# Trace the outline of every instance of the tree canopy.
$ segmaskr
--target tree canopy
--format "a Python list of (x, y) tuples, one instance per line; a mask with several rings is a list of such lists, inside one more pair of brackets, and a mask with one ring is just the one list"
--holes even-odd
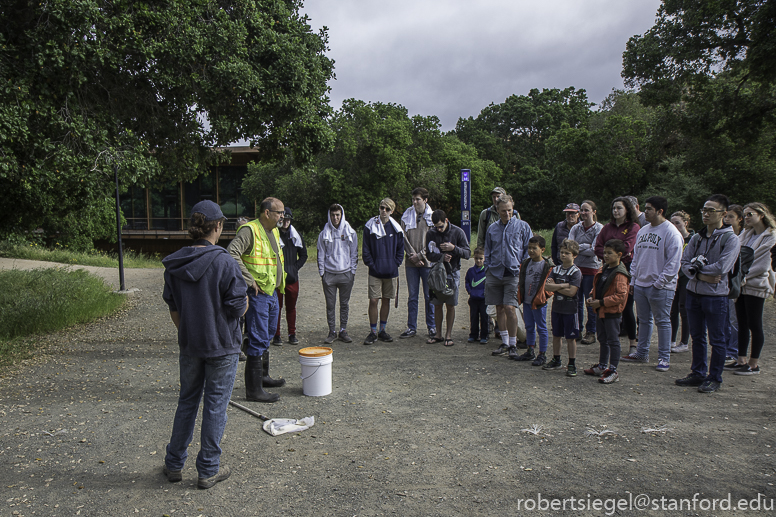
[(119, 165), (123, 182), (148, 184), (176, 178), (192, 178), (218, 157), (209, 148), (247, 138), (267, 156), (279, 156), (289, 149), (301, 163), (332, 145), (332, 133), (324, 120), (329, 113), (327, 80), (333, 77), (333, 62), (325, 56), (327, 37), (325, 29), (316, 35), (299, 12), (300, 0), (219, 1), (213, 0), (97, 0), (36, 2), (12, 0), (0, 5), (0, 189), (3, 201), (0, 210), (0, 232), (25, 230), (43, 225), (46, 230), (77, 234), (77, 220), (97, 222), (86, 235), (91, 238), (107, 232), (99, 222), (110, 200), (112, 165)]

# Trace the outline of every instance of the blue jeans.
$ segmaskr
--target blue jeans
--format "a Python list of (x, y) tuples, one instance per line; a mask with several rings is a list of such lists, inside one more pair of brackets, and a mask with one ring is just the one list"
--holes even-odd
[(430, 330), (436, 328), (434, 307), (429, 300), (429, 294), (428, 277), (430, 272), (430, 268), (422, 267), (409, 267), (405, 266), (408, 292), (408, 313), (407, 328), (413, 330), (417, 331), (417, 323), (419, 300), (419, 290), (421, 281), (422, 281), (425, 304), (426, 327)]
[[(580, 289), (582, 293), (578, 300), (578, 319), (580, 326), (580, 334), (582, 334), (582, 324), (584, 321), (585, 300), (589, 297), (593, 286), (594, 275), (583, 275), (582, 278)], [(596, 332), (596, 322), (597, 316), (595, 310), (587, 306), (587, 322), (585, 326), (585, 331), (595, 334)]]
[(276, 291), (273, 291), (272, 295), (268, 295), (261, 292), (257, 295), (253, 289), (248, 289), (249, 305), (246, 315), (246, 331), (248, 338), (248, 344), (245, 353), (250, 356), (261, 356), (269, 347), (270, 341), (274, 336), (277, 328), (279, 311), (279, 303)]
[(634, 286), (634, 297), (639, 321), (638, 346), (636, 354), (641, 357), (648, 358), (653, 325), (653, 319), (658, 331), (658, 361), (670, 362), (671, 321), (669, 317), (675, 291), (667, 289), (658, 289), (654, 287), (646, 287)]
[(546, 314), (547, 306), (545, 305), (537, 309), (532, 309), (531, 305), (523, 303), (523, 318), (525, 323), (526, 333), (526, 340), (529, 347), (535, 347), (537, 331), (539, 339), (539, 349), (541, 353), (546, 352), (548, 345), (548, 332), (546, 322)]
[(221, 450), (220, 445), (227, 419), (226, 409), (232, 393), (239, 357), (239, 353), (210, 358), (199, 358), (181, 354), (179, 358), (181, 388), (170, 441), (166, 449), (165, 463), (168, 470), (182, 470), (188, 455), (188, 446), (192, 440), (199, 404), (204, 392), (200, 447), (196, 463), (199, 478), (210, 478), (219, 472)]
[(712, 348), (711, 359), (708, 365), (708, 373), (707, 380), (712, 380), (721, 383), (726, 351), (725, 332), (724, 328), (728, 323), (728, 298), (724, 296), (700, 296), (688, 290), (686, 303), (692, 341), (692, 372), (703, 376), (707, 375), (707, 351), (706, 332), (708, 331), (709, 341)]

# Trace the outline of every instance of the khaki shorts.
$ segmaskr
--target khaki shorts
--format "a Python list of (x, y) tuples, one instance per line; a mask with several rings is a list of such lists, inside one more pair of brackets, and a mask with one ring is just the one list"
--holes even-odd
[(384, 298), (391, 299), (395, 297), (398, 286), (398, 277), (385, 279), (368, 276), (368, 295), (369, 299), (377, 299)]

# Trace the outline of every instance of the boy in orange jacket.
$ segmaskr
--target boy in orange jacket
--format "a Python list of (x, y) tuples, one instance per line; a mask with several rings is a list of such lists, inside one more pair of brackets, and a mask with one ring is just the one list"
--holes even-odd
[(622, 315), (628, 296), (630, 276), (625, 266), (620, 261), (625, 249), (624, 243), (618, 239), (612, 239), (605, 242), (603, 256), (604, 266), (594, 277), (593, 287), (590, 297), (585, 301), (588, 306), (596, 311), (597, 316), (596, 327), (600, 346), (599, 363), (584, 371), (585, 375), (599, 375), (599, 382), (603, 384), (610, 384), (618, 381), (619, 377), (617, 370), (621, 354), (619, 337), (619, 331)]
[[(547, 299), (553, 294), (544, 288), (551, 269), (551, 262), (542, 257), (546, 247), (546, 240), (541, 236), (535, 235), (529, 239), (527, 252), (529, 256), (521, 265), (517, 293), (518, 303), (522, 305), (527, 337), (528, 349), (525, 353), (519, 356), (511, 349), (509, 358), (518, 361), (533, 361), (532, 366), (543, 366), (546, 362), (546, 352), (548, 345), (548, 332), (546, 322)], [(536, 336), (538, 332), (539, 342), (539, 354), (535, 355)]]

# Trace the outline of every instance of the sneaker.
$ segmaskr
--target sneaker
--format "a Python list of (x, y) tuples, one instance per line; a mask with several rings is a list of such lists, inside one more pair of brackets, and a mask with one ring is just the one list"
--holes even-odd
[(472, 343), (476, 341), (476, 338), (472, 337), (468, 337), (467, 341), (468, 343)]
[(683, 378), (675, 380), (675, 385), (684, 386), (694, 386), (692, 387), (700, 386), (704, 383), (705, 377), (693, 372)]
[(594, 344), (596, 341), (596, 337), (594, 333), (588, 331), (580, 342), (581, 344), (585, 345)]
[(562, 364), (562, 360), (553, 358), (549, 362), (542, 366), (543, 371), (544, 370), (550, 370), (561, 369), (563, 365)]
[(416, 336), (416, 330), (408, 328), (403, 332), (400, 334), (399, 338), (402, 339), (410, 338)]
[(368, 336), (366, 338), (363, 343), (365, 345), (371, 345), (373, 344), (377, 341), (378, 337), (374, 332), (370, 332)]
[(748, 363), (741, 364), (736, 360), (732, 360), (728, 363), (727, 363), (723, 366), (723, 370), (728, 371), (736, 371), (740, 370), (743, 366), (748, 366)]
[(437, 337), (436, 336), (436, 328), (429, 328), (428, 330), (428, 334), (429, 338)]
[(656, 365), (656, 370), (662, 372), (668, 371), (670, 366), (669, 361), (659, 360), (657, 367)]
[(753, 368), (747, 364), (736, 371), (734, 371), (734, 375), (739, 375), (746, 376), (759, 374), (760, 370), (759, 365)]
[(508, 354), (509, 352), (509, 347), (507, 344), (503, 343), (501, 344), (500, 344), (498, 348), (492, 352), (492, 356), (503, 356)]
[(670, 344), (670, 351), (673, 351), (676, 346), (676, 342), (675, 341), (671, 341)]
[(230, 471), (228, 467), (224, 466), (221, 466), (217, 474), (209, 478), (198, 478), (197, 488), (202, 489), (209, 489), (217, 483), (227, 479), (230, 475)]
[(698, 391), (702, 393), (712, 393), (716, 391), (720, 388), (720, 383), (716, 381), (712, 380), (706, 380), (698, 387)]
[(295, 335), (296, 334), (292, 334), (288, 336), (288, 343), (294, 345), (299, 344), (299, 341)]
[(540, 352), (536, 357), (532, 363), (532, 366), (541, 366), (545, 364), (546, 362), (546, 357), (545, 353)]
[(509, 356), (511, 357), (509, 358), (518, 361), (530, 361), (534, 360), (536, 356), (535, 355), (534, 349), (533, 347), (529, 347), (527, 351), (521, 355), (514, 357)]
[(348, 335), (347, 330), (343, 329), (344, 330), (341, 330), (338, 337), (340, 341), (342, 341), (346, 343), (350, 343), (352, 342), (352, 338)]
[(337, 333), (333, 331), (330, 331), (328, 335), (323, 342), (325, 343), (323, 344), (332, 344), (337, 338)]
[(585, 375), (600, 376), (608, 369), (599, 363), (597, 363), (587, 369), (583, 370)]
[(567, 366), (566, 376), (573, 377), (577, 376), (577, 370), (575, 364), (571, 364)]
[(392, 342), (393, 340), (392, 336), (389, 334), (384, 330), (383, 330), (379, 332), (378, 337), (379, 340), (385, 342)]
[(483, 344), (488, 344), (489, 340), (488, 338), (482, 338), (481, 340), (480, 338), (480, 343)]
[(621, 361), (627, 362), (644, 363), (648, 363), (649, 361), (648, 357), (643, 357), (638, 355), (634, 352), (623, 357), (622, 356)]
[(163, 468), (163, 473), (167, 478), (169, 482), (180, 482), (182, 479), (182, 470), (169, 470), (165, 465)]
[(239, 362), (243, 362), (247, 361), (247, 357), (245, 353), (242, 351), (240, 351)]
[(280, 336), (279, 335), (275, 335), (277, 336), (274, 336), (271, 342), (271, 344), (277, 346), (281, 346), (282, 344), (282, 340)]
[(517, 352), (517, 348), (515, 347), (509, 347), (508, 355), (508, 359), (515, 360), (519, 360), (518, 358), (519, 356)]
[(675, 346), (675, 347), (671, 349), (671, 353), (682, 353), (687, 352), (691, 349), (689, 349), (689, 345), (685, 343), (680, 343)]
[(600, 378), (598, 379), (599, 383), (606, 384), (611, 384), (619, 380), (619, 375), (616, 370), (606, 369), (602, 374)]

